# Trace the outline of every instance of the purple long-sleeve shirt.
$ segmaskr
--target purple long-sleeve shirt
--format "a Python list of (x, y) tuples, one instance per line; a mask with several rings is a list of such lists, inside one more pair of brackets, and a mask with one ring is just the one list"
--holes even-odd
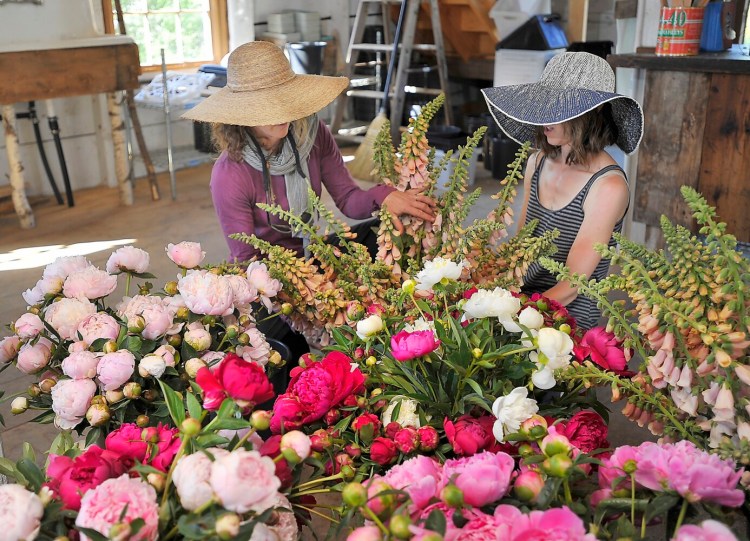
[[(259, 255), (259, 251), (247, 244), (229, 238), (229, 234), (240, 233), (253, 234), (273, 244), (296, 250), (300, 255), (303, 249), (301, 239), (275, 230), (270, 227), (267, 213), (255, 204), (267, 202), (262, 172), (253, 168), (244, 161), (235, 162), (224, 151), (213, 166), (210, 187), (214, 206), (229, 247), (231, 259), (243, 261)], [(380, 184), (366, 191), (358, 187), (345, 166), (339, 150), (331, 133), (321, 120), (314, 144), (308, 159), (309, 177), (312, 188), (320, 196), (323, 184), (342, 213), (352, 219), (366, 219), (381, 206), (383, 201), (393, 188)], [(289, 209), (284, 177), (271, 175), (271, 184), (276, 201), (283, 209)], [(272, 223), (286, 230), (287, 223), (271, 215)]]

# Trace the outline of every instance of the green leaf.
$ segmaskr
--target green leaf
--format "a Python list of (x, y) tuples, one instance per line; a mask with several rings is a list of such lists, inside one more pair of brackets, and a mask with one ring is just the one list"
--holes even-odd
[(135, 354), (140, 352), (142, 345), (142, 340), (140, 337), (131, 335), (126, 337), (122, 344), (123, 348)]
[(16, 467), (19, 472), (25, 477), (29, 484), (29, 487), (33, 492), (37, 492), (45, 481), (45, 476), (35, 462), (31, 461), (26, 458), (22, 458), (17, 462)]
[(51, 445), (49, 452), (51, 454), (60, 455), (64, 454), (75, 445), (75, 443), (70, 432), (66, 430), (63, 430), (56, 436)]
[(470, 378), (466, 378), (464, 381), (475, 391), (478, 396), (483, 396), (483, 391), (482, 389), (477, 382)]
[(4, 476), (15, 478), (16, 473), (15, 464), (9, 459), (0, 456), (0, 475), (6, 475)]
[(93, 541), (108, 541), (108, 537), (95, 530), (88, 528), (81, 527), (77, 527), (77, 530), (84, 534)]
[(101, 428), (95, 427), (88, 431), (85, 441), (85, 447), (88, 447), (93, 444), (97, 442), (101, 437), (103, 433)]
[(440, 511), (436, 509), (429, 514), (424, 526), (426, 530), (427, 529), (439, 533), (441, 536), (445, 535), (446, 527), (446, 519), (444, 514)]
[(196, 442), (200, 447), (205, 448), (213, 447), (225, 444), (229, 442), (228, 438), (223, 437), (216, 434), (201, 434), (196, 438)]
[(200, 403), (197, 398), (193, 393), (187, 392), (186, 397), (187, 407), (190, 417), (196, 419), (201, 420), (203, 413), (203, 409)]
[(22, 448), (22, 457), (30, 462), (35, 463), (36, 459), (36, 454), (32, 446), (28, 442), (24, 442)]
[(176, 427), (179, 427), (185, 419), (185, 408), (182, 400), (176, 392), (159, 379), (159, 384), (163, 392), (168, 410), (173, 421)]
[(657, 516), (664, 514), (677, 505), (681, 498), (677, 496), (668, 494), (662, 494), (651, 500), (647, 507), (645, 516), (647, 521), (649, 521)]

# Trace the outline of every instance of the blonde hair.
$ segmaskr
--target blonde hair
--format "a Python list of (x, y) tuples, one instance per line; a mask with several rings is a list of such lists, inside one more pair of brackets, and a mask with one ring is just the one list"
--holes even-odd
[[(249, 139), (250, 127), (235, 125), (216, 123), (211, 123), (212, 140), (218, 152), (226, 151), (230, 159), (239, 162), (243, 160), (242, 151)], [(292, 122), (290, 127), (290, 131), (298, 147), (302, 145), (308, 136), (310, 128), (310, 124), (314, 119), (315, 114)]]
[[(616, 143), (618, 135), (618, 130), (612, 116), (612, 111), (610, 103), (605, 103), (600, 107), (564, 123), (565, 132), (570, 138), (571, 151), (566, 159), (566, 164), (586, 164), (589, 158), (601, 152), (605, 147)], [(535, 138), (537, 148), (541, 149), (545, 155), (551, 158), (557, 157), (561, 151), (560, 147), (549, 144), (544, 133), (544, 126), (539, 126), (536, 131)]]

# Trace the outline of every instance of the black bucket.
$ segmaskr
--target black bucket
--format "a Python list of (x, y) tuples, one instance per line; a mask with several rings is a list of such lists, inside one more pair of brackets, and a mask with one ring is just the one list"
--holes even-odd
[(287, 44), (287, 49), (291, 66), (293, 71), (298, 74), (321, 74), (323, 65), (325, 45), (328, 43), (324, 41), (314, 41), (310, 42), (293, 42)]

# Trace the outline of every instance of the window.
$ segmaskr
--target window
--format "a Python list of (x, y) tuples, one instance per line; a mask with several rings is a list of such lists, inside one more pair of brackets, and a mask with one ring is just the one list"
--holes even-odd
[[(228, 41), (226, 0), (120, 0), (126, 33), (138, 44), (141, 64), (145, 71), (161, 68), (161, 48), (165, 50), (165, 62), (172, 68), (186, 67), (209, 63), (218, 63), (228, 51)], [(118, 20), (113, 0), (113, 16), (116, 27)]]

